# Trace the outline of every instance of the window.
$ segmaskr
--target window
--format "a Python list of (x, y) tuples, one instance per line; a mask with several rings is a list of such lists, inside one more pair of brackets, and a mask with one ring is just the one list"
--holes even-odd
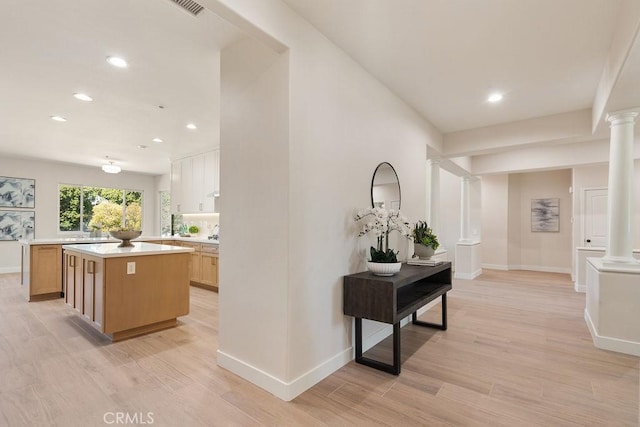
[(171, 208), (170, 199), (170, 191), (160, 191), (159, 197), (160, 203), (160, 207), (159, 211), (160, 213), (160, 221), (161, 235), (163, 236), (171, 234), (171, 215), (170, 206)]
[(59, 185), (59, 231), (88, 231), (92, 229), (98, 229), (109, 230), (115, 228), (124, 227), (134, 229), (142, 229), (142, 209), (143, 195), (141, 191), (71, 185)]

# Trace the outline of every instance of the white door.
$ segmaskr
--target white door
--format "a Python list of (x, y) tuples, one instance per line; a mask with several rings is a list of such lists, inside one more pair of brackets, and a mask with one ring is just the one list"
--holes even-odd
[(607, 243), (607, 189), (586, 189), (584, 192), (585, 199), (584, 246), (601, 247), (605, 247)]

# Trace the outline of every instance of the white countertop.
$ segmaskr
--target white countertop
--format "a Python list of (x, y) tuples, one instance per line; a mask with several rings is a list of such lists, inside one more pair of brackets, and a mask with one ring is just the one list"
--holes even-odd
[(157, 244), (141, 242), (131, 242), (135, 245), (132, 247), (118, 247), (118, 243), (101, 243), (79, 244), (72, 244), (62, 245), (63, 249), (74, 251), (103, 258), (136, 256), (155, 255), (161, 255), (194, 252), (193, 248)]
[[(24, 245), (36, 245), (59, 244), (83, 244), (106, 243), (110, 243), (119, 242), (119, 240), (111, 237), (98, 238), (80, 237), (71, 237), (67, 238), (59, 238), (25, 239), (20, 239), (19, 242)], [(151, 240), (156, 241), (160, 240), (169, 241), (185, 241), (215, 245), (219, 245), (219, 241), (207, 239), (206, 237), (183, 237), (142, 236), (131, 241), (135, 242), (142, 242)]]

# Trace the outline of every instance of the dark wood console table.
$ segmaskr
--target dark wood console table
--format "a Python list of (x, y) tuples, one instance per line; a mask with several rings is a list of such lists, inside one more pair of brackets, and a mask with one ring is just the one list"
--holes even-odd
[[(355, 317), (356, 357), (356, 362), (396, 375), (400, 374), (400, 324), (401, 320), (411, 314), (413, 324), (444, 330), (447, 328), (446, 293), (452, 289), (451, 262), (446, 262), (435, 267), (417, 266), (403, 264), (400, 272), (391, 277), (377, 276), (369, 271), (345, 276), (343, 285), (344, 293), (344, 314)], [(393, 324), (393, 365), (378, 361), (362, 356), (362, 319), (366, 319)], [(442, 324), (435, 324), (417, 320), (417, 310), (440, 296), (442, 303)]]

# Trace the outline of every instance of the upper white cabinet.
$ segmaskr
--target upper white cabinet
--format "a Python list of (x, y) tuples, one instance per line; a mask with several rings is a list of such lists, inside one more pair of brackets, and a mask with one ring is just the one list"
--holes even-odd
[(214, 213), (214, 195), (218, 195), (219, 191), (219, 149), (195, 156), (180, 159), (172, 162), (171, 181), (171, 205), (173, 213)]

